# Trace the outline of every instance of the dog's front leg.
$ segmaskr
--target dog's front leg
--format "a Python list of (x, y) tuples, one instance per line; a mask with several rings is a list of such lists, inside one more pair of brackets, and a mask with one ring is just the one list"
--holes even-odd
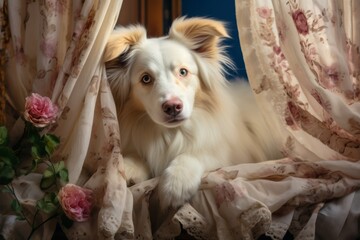
[(182, 154), (173, 160), (170, 164), (164, 171), (160, 179), (159, 184), (159, 199), (161, 208), (164, 209), (170, 206), (175, 208), (181, 206), (193, 196), (197, 191), (199, 187), (204, 170), (202, 165), (196, 157), (190, 156), (186, 154)]
[(150, 170), (149, 170), (148, 166), (145, 161), (143, 161), (140, 157), (134, 156), (124, 156), (124, 162), (125, 172), (127, 184), (129, 186), (131, 186), (135, 184), (146, 180), (150, 178), (151, 176)]

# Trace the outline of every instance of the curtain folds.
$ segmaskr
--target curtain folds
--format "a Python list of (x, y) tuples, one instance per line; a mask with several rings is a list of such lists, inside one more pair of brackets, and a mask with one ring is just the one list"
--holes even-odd
[(287, 1), (237, 1), (237, 16), (241, 45), (250, 82), (263, 109), (278, 112), (280, 121), (290, 134), (283, 149), (288, 156), (303, 158), (308, 155), (312, 160), (344, 159), (353, 161), (360, 160), (360, 138), (359, 134), (360, 120), (360, 95), (359, 66), (360, 60), (358, 31), (356, 27), (357, 19), (354, 10), (358, 7), (359, 3), (355, 1), (314, 1), (310, 3), (294, 0)]
[[(360, 8), (360, 2), (356, 0), (324, 0), (310, 1), (290, 0), (282, 1), (236, 0), (236, 13), (240, 40), (250, 84), (264, 114), (275, 111), (287, 137), (283, 141), (283, 151), (285, 158), (261, 163), (232, 166), (206, 173), (203, 177), (200, 189), (191, 201), (179, 209), (166, 212), (159, 211), (156, 189), (158, 179), (154, 178), (127, 188), (121, 153), (120, 137), (114, 101), (107, 80), (104, 63), (100, 60), (108, 38), (115, 25), (122, 4), (122, 0), (35, 0), (31, 1), (15, 0), (0, 0), (0, 41), (1, 65), (7, 90), (7, 102), (15, 110), (7, 120), (19, 118), (16, 112), (22, 112), (26, 96), (33, 91), (49, 97), (59, 105), (61, 113), (56, 125), (49, 132), (60, 136), (61, 144), (53, 160), (64, 160), (69, 171), (70, 182), (95, 190), (96, 206), (89, 221), (75, 224), (70, 228), (61, 228), (69, 239), (173, 239), (184, 231), (197, 239), (255, 239), (264, 235), (279, 239), (290, 236), (300, 239), (313, 239), (317, 236), (329, 239), (355, 239), (359, 231), (357, 225), (359, 192), (355, 192), (360, 186), (360, 57), (359, 18), (355, 10)], [(17, 221), (11, 213), (9, 196), (0, 191), (0, 233), (8, 239), (24, 239), (30, 230), (23, 221)], [(26, 205), (26, 210), (32, 214), (35, 210), (36, 200), (44, 196), (38, 184), (42, 175), (33, 173), (13, 181), (20, 201)], [(51, 239), (56, 223), (51, 221), (35, 234), (33, 239)], [(21, 121), (11, 122), (13, 138), (22, 130)], [(327, 202), (335, 197), (337, 201)]]
[[(126, 206), (126, 199), (131, 200), (126, 188), (120, 151), (119, 133), (115, 107), (111, 92), (107, 83), (105, 68), (101, 61), (102, 55), (107, 39), (114, 27), (122, 4), (122, 0), (88, 0), (84, 1), (52, 0), (40, 1), (0, 0), (2, 24), (8, 19), (8, 28), (1, 29), (2, 34), (9, 29), (11, 39), (2, 46), (1, 52), (6, 54), (6, 62), (1, 67), (5, 72), (8, 101), (14, 109), (20, 113), (24, 110), (25, 97), (34, 92), (50, 97), (59, 107), (61, 114), (56, 125), (50, 131), (60, 137), (62, 143), (53, 160), (64, 160), (69, 171), (69, 181), (95, 190), (97, 210), (89, 224), (94, 230), (93, 237), (104, 239), (114, 235), (119, 228)], [(27, 186), (23, 191), (19, 190), (18, 195), (22, 203), (32, 202), (28, 206), (29, 212), (34, 212), (36, 200), (42, 197), (43, 193), (38, 191), (39, 175), (34, 173), (21, 178), (16, 183), (20, 186)], [(22, 222), (6, 215), (11, 201), (1, 201), (2, 224), (10, 236), (16, 239), (24, 239), (29, 232)], [(78, 223), (65, 232), (71, 238), (88, 238), (89, 229), (84, 230), (85, 224)], [(55, 225), (53, 221), (37, 232), (35, 239), (51, 239)], [(21, 124), (14, 124), (14, 129), (21, 132)], [(14, 231), (23, 225), (24, 232)]]

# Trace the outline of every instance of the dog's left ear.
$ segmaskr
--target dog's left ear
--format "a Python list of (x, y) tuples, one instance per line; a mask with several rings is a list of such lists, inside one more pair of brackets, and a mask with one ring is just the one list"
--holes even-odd
[(185, 44), (189, 48), (197, 52), (206, 58), (216, 58), (221, 50), (219, 48), (220, 39), (229, 36), (223, 23), (215, 20), (202, 18), (191, 18), (187, 19), (183, 18), (177, 18), (173, 23), (169, 32), (169, 38), (177, 40)]

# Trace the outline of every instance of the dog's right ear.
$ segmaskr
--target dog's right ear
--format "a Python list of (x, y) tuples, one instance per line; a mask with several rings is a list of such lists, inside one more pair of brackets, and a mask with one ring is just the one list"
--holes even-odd
[(136, 45), (143, 41), (146, 37), (146, 31), (142, 26), (136, 25), (135, 26), (131, 26), (123, 28), (123, 27), (114, 30), (109, 39), (105, 49), (104, 56), (103, 55), (104, 62), (107, 62), (112, 60), (118, 57), (122, 54), (128, 51), (131, 47), (132, 46)]
[(128, 97), (131, 87), (131, 83), (128, 77), (129, 64), (131, 64), (132, 48), (139, 44), (146, 39), (146, 32), (144, 28), (140, 26), (131, 26), (129, 27), (122, 27), (114, 30), (110, 37), (106, 46), (105, 51), (103, 57), (106, 67), (106, 72), (108, 81), (110, 85), (118, 109), (122, 109)]

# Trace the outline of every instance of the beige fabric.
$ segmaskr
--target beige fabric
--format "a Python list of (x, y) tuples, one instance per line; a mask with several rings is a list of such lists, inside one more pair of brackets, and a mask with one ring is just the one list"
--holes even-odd
[[(356, 1), (342, 1), (320, 0), (311, 2), (294, 0), (286, 1), (272, 1), (238, 0), (237, 5), (237, 15), (240, 40), (249, 79), (258, 100), (264, 111), (276, 111), (279, 115), (279, 120), (290, 133), (283, 150), (288, 156), (303, 158), (307, 156), (312, 160), (326, 160), (337, 159), (360, 160), (360, 154), (360, 67), (360, 54), (358, 48), (360, 43), (355, 10), (360, 3)], [(353, 8), (348, 7), (351, 2)]]
[(190, 203), (185, 205), (177, 211), (171, 211), (165, 214), (160, 214), (156, 205), (156, 189), (153, 195), (153, 191), (157, 183), (157, 179), (153, 179), (132, 187), (131, 190), (134, 197), (134, 212), (135, 236), (139, 239), (153, 239), (150, 231), (150, 218), (156, 230), (153, 236), (158, 239), (166, 239), (176, 237), (180, 232), (181, 226), (198, 239), (255, 239), (264, 233), (277, 239), (282, 239), (288, 229), (298, 239), (315, 239), (315, 223), (318, 211), (322, 206), (324, 200), (343, 196), (354, 190), (360, 183), (358, 172), (360, 168), (359, 162), (339, 161), (324, 161), (317, 163), (313, 163), (306, 161), (283, 159), (275, 161), (253, 164), (244, 164), (218, 170), (205, 175), (202, 180), (201, 189)]
[[(359, 138), (360, 131), (359, 110), (359, 38), (356, 29), (358, 17), (350, 11), (359, 5), (358, 1), (344, 1), (343, 6), (336, 1), (274, 1), (236, 0), (237, 14), (241, 44), (250, 82), (264, 111), (278, 111), (279, 122), (289, 134), (289, 138), (284, 140), (284, 152), (288, 158), (256, 164), (245, 164), (229, 167), (205, 174), (202, 180), (201, 188), (192, 201), (179, 209), (166, 212), (159, 212), (156, 189), (158, 179), (152, 179), (129, 188), (125, 186), (118, 127), (113, 100), (107, 82), (101, 57), (107, 38), (115, 23), (122, 1), (114, 0), (61, 1), (53, 0), (44, 1), (0, 0), (1, 14), (4, 6), (8, 8), (12, 38), (7, 50), (9, 60), (6, 66), (8, 89), (8, 99), (18, 111), (22, 110), (25, 97), (33, 91), (50, 96), (59, 106), (62, 112), (57, 124), (51, 131), (61, 137), (61, 146), (54, 159), (64, 159), (69, 170), (71, 182), (94, 189), (98, 205), (89, 222), (75, 224), (72, 228), (64, 230), (69, 239), (170, 239), (181, 233), (181, 226), (198, 239), (254, 239), (263, 234), (281, 239), (288, 230), (298, 239), (314, 239), (318, 213), (326, 200), (344, 196), (360, 187)], [(26, 234), (24, 223), (17, 221), (9, 214), (9, 204), (5, 193), (0, 193), (0, 227), (1, 233), (12, 239), (23, 239)], [(34, 174), (18, 180), (14, 184), (22, 201), (27, 201), (29, 210), (33, 210), (35, 200), (41, 197), (42, 193), (38, 188), (39, 175)], [(305, 11), (308, 27), (307, 35), (303, 19), (299, 19), (299, 33), (291, 14), (299, 10)], [(50, 239), (54, 225), (53, 221), (35, 235), (35, 239)], [(21, 125), (14, 125), (15, 130), (21, 130)], [(341, 229), (331, 234), (340, 236)], [(14, 231), (21, 227), (24, 231)]]
[[(69, 173), (70, 182), (80, 184), (93, 189), (96, 193), (98, 211), (95, 211), (91, 221), (94, 239), (106, 238), (115, 234), (120, 225), (122, 215), (127, 207), (125, 199), (130, 199), (127, 192), (122, 170), (119, 140), (119, 134), (114, 102), (107, 82), (104, 65), (101, 61), (103, 52), (109, 35), (114, 27), (122, 4), (122, 0), (80, 0), (70, 1), (64, 0), (30, 1), (14, 0), (8, 1), (0, 0), (1, 13), (8, 13), (11, 40), (5, 51), (9, 60), (5, 66), (8, 94), (8, 99), (15, 109), (21, 112), (26, 98), (32, 91), (51, 97), (58, 105), (62, 113), (55, 127), (51, 131), (60, 137), (61, 145), (53, 160), (61, 159), (65, 160)], [(37, 190), (39, 175), (33, 174), (26, 177), (27, 187), (19, 193), (19, 198), (25, 203), (31, 202), (29, 209), (34, 212), (35, 200), (41, 198), (42, 192)], [(38, 232), (34, 239), (50, 239), (54, 229), (54, 221)], [(81, 232), (82, 225), (76, 224), (66, 233), (72, 238), (88, 237)], [(22, 239), (30, 233), (23, 227), (24, 231), (13, 231), (15, 239)], [(1, 210), (3, 214), (7, 214), (11, 201), (1, 201)], [(9, 221), (15, 230), (26, 224), (15, 220), (13, 224)], [(21, 124), (17, 124), (14, 132), (21, 131)], [(1, 193), (1, 198), (7, 193)], [(87, 229), (88, 234), (92, 231)]]

